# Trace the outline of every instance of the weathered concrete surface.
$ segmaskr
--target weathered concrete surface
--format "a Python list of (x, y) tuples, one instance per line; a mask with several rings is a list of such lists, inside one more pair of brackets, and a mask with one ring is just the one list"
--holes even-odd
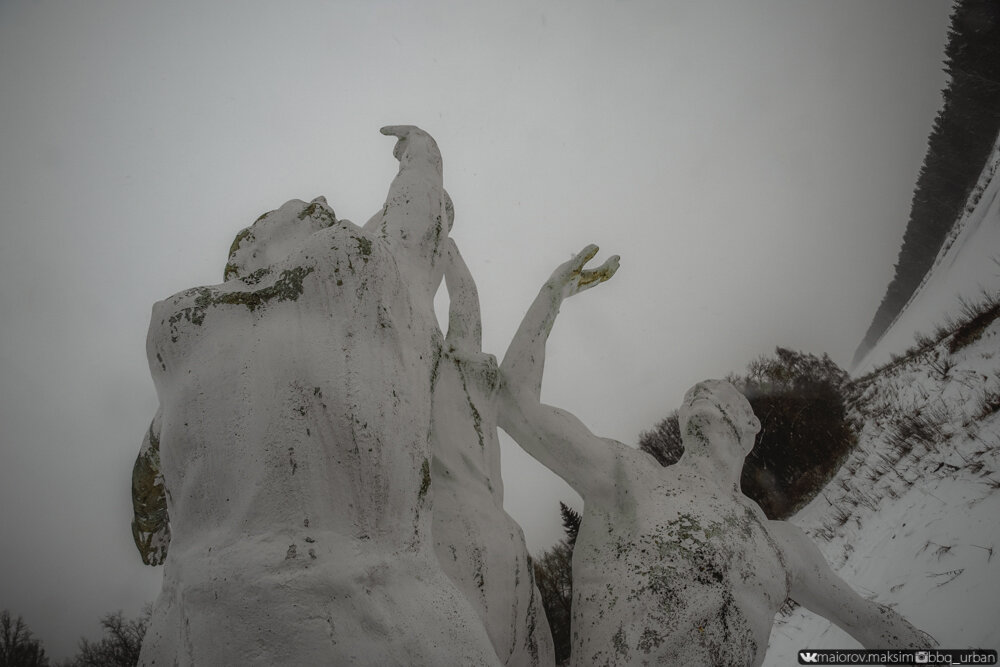
[[(261, 218), (235, 240), (222, 284), (186, 290), (154, 305), (146, 350), (162, 409), (151, 433), (159, 442), (159, 464), (170, 517), (163, 590), (156, 602), (140, 663), (147, 665), (239, 664), (494, 665), (499, 663), (478, 615), (441, 569), (431, 544), (431, 400), (435, 369), (440, 365), (442, 338), (433, 314), (432, 297), (442, 276), (442, 249), (448, 235), (440, 156), (432, 138), (414, 127), (398, 126), (382, 130), (399, 138), (395, 153), (401, 164), (384, 206), (365, 229), (338, 219), (323, 199), (290, 202)], [(140, 535), (157, 532), (156, 522), (140, 526)]]
[(432, 474), (434, 491), (433, 530), (435, 548), (442, 566), (480, 615), (501, 662), (512, 667), (554, 665), (554, 651), (550, 632), (542, 607), (521, 529), (503, 508), (503, 488), (500, 466), (500, 447), (497, 432), (497, 394), (499, 375), (495, 356), (481, 352), (481, 328), (478, 296), (474, 281), (454, 244), (449, 242), (446, 277), (450, 301), (448, 335), (437, 371), (433, 401)]
[(618, 258), (593, 271), (583, 268), (598, 250), (593, 245), (556, 270), (529, 310), (502, 363), (499, 423), (528, 452), (568, 482), (584, 499), (584, 512), (573, 555), (572, 664), (577, 665), (759, 665), (763, 660), (774, 615), (789, 597), (834, 621), (869, 648), (928, 648), (934, 641), (891, 610), (861, 597), (833, 573), (809, 538), (788, 522), (768, 521), (759, 507), (740, 491), (739, 480), (745, 456), (751, 451), (760, 424), (746, 399), (728, 382), (708, 380), (689, 390), (678, 414), (685, 452), (677, 464), (664, 468), (651, 456), (613, 440), (596, 437), (573, 415), (539, 402), (546, 343), (562, 300), (611, 277)]

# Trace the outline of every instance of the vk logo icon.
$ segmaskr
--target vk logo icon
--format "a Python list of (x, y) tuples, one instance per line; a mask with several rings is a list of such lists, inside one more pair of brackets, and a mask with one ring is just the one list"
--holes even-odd
[(819, 658), (817, 652), (813, 652), (799, 651), (799, 660), (800, 664), (807, 664), (814, 663), (818, 662)]

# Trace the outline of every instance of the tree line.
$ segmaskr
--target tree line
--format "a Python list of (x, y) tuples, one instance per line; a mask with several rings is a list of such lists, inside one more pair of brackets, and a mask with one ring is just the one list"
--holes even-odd
[(0, 667), (133, 667), (138, 664), (141, 643), (147, 629), (152, 607), (148, 605), (142, 614), (134, 619), (125, 618), (121, 611), (105, 615), (100, 621), (105, 634), (100, 640), (93, 642), (81, 637), (76, 656), (62, 661), (50, 661), (39, 639), (35, 637), (21, 616), (14, 617), (8, 610), (0, 611)]
[(943, 93), (943, 104), (933, 123), (926, 155), (917, 180), (909, 217), (893, 278), (866, 334), (854, 357), (855, 366), (871, 350), (919, 286), (971, 196), (1000, 131), (1000, 4), (993, 0), (956, 0), (950, 20), (944, 68), (951, 78)]

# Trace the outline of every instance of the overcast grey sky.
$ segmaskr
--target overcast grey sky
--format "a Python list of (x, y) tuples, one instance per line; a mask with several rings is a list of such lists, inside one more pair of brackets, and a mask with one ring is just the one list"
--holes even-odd
[[(418, 124), (438, 139), (457, 216), (454, 234), (480, 287), (486, 349), (500, 356), (538, 287), (556, 265), (591, 241), (623, 259), (614, 281), (566, 304), (552, 337), (543, 398), (577, 413), (595, 432), (631, 443), (679, 403), (685, 389), (699, 379), (724, 375), (780, 344), (849, 362), (891, 278), (915, 181), (945, 79), (940, 66), (950, 4), (942, 0), (451, 2), (202, 2), (2, 0), (0, 15), (0, 606), (21, 614), (57, 657), (70, 654), (80, 634), (96, 635), (99, 615), (120, 608), (132, 615), (159, 590), (160, 570), (142, 566), (129, 533), (129, 479), (134, 456), (157, 403), (143, 351), (151, 303), (190, 286), (218, 283), (235, 232), (289, 199), (326, 195), (338, 215), (362, 223), (380, 206), (396, 167), (382, 124)], [(568, 488), (505, 440), (504, 471), (508, 510), (523, 524), (533, 553), (559, 538), (557, 499), (580, 503)]]

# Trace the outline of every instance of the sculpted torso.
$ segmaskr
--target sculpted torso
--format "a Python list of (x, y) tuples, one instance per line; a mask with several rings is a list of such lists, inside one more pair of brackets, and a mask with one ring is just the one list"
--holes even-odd
[[(225, 664), (498, 665), (496, 655), (480, 619), (435, 559), (431, 535), (431, 395), (443, 340), (432, 311), (432, 296), (441, 278), (440, 253), (447, 236), (439, 155), (432, 139), (415, 128), (394, 126), (383, 131), (400, 137), (395, 153), (402, 163), (382, 211), (363, 228), (337, 219), (321, 197), (309, 203), (294, 200), (265, 215), (236, 238), (222, 284), (187, 290), (154, 305), (146, 350), (161, 406), (135, 468), (137, 473), (160, 470), (169, 516), (169, 532), (141, 496), (136, 506), (136, 539), (147, 562), (159, 562), (166, 551), (164, 581), (143, 646), (141, 665)], [(152, 532), (153, 545), (169, 545), (169, 550), (143, 547)], [(147, 478), (133, 488), (157, 488)]]
[(763, 661), (774, 614), (788, 598), (834, 621), (867, 647), (917, 648), (933, 646), (933, 640), (890, 609), (861, 597), (830, 570), (821, 553), (803, 532), (787, 522), (767, 520), (760, 508), (740, 491), (740, 473), (761, 426), (748, 400), (728, 381), (706, 380), (689, 389), (677, 414), (685, 453), (673, 466), (663, 467), (651, 456), (595, 435), (569, 412), (541, 403), (540, 393), (546, 341), (562, 300), (610, 278), (618, 264), (615, 256), (593, 271), (583, 268), (598, 250), (592, 245), (557, 269), (536, 297), (501, 365), (503, 406), (499, 423), (523, 448), (569, 483), (584, 499), (584, 513), (573, 555), (572, 664), (577, 665), (760, 665)]
[[(273, 268), (255, 284), (236, 281), (181, 293), (155, 305), (149, 341), (155, 383), (170, 406), (162, 415), (161, 440), (172, 444), (160, 454), (171, 500), (172, 553), (201, 542), (205, 532), (237, 540), (246, 532), (287, 532), (289, 539), (281, 553), (291, 548), (304, 559), (320, 543), (303, 541), (325, 531), (364, 541), (406, 542), (419, 512), (420, 469), (427, 459), (407, 460), (419, 455), (429, 413), (430, 364), (418, 363), (433, 356), (432, 331), (415, 318), (397, 322), (400, 309), (406, 314), (406, 289), (380, 239), (367, 239), (360, 230), (340, 227), (314, 232), (305, 248)], [(388, 296), (378, 301), (357, 298), (356, 289), (379, 291)], [(367, 245), (370, 254), (352, 257), (350, 243)], [(369, 418), (368, 407), (379, 400), (378, 421)], [(353, 306), (376, 311), (347, 318)], [(328, 488), (323, 494), (303, 492), (314, 486)], [(285, 206), (306, 208), (304, 202), (291, 202)], [(331, 313), (330, 302), (342, 305)]]
[(714, 483), (689, 471), (660, 467), (648, 455), (619, 445), (613, 487), (595, 491), (585, 501), (585, 511), (574, 553), (573, 660), (576, 665), (631, 664), (753, 665), (762, 662), (774, 614), (788, 595), (787, 575), (779, 547), (768, 534), (766, 517), (749, 499), (735, 499)]

